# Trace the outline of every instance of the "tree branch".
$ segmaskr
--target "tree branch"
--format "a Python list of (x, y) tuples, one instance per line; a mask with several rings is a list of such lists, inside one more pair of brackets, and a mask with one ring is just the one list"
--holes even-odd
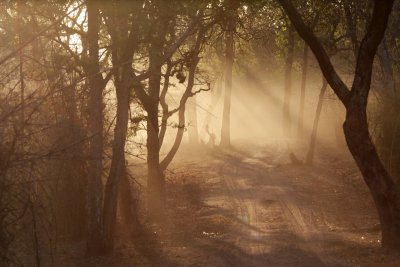
[(304, 22), (299, 13), (293, 5), (292, 1), (286, 0), (278, 0), (287, 15), (300, 36), (301, 36), (308, 45), (313, 52), (320, 66), (321, 70), (326, 78), (329, 84), (341, 101), (345, 106), (347, 104), (350, 92), (349, 88), (346, 85), (339, 76), (333, 66), (327, 53), (321, 43), (315, 35)]

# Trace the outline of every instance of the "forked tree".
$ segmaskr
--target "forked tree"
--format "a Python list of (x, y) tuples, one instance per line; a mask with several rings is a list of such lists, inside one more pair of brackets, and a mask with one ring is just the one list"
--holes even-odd
[(285, 0), (278, 0), (297, 31), (313, 52), (327, 81), (346, 109), (346, 118), (343, 127), (347, 144), (352, 155), (357, 164), (370, 191), (377, 209), (382, 229), (382, 246), (390, 250), (400, 251), (400, 191), (399, 187), (388, 173), (378, 155), (376, 148), (372, 141), (368, 126), (367, 111), (368, 96), (370, 91), (373, 65), (376, 52), (384, 36), (390, 14), (395, 0), (382, 0), (374, 2), (373, 13), (365, 34), (357, 50), (357, 58), (354, 79), (350, 89), (339, 76), (321, 42), (304, 22), (301, 16), (291, 1)]

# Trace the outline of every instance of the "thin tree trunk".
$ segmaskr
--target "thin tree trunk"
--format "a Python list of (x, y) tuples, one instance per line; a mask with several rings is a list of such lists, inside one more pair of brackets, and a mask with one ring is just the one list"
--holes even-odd
[(148, 172), (147, 195), (147, 201), (149, 218), (156, 220), (161, 219), (162, 217), (165, 200), (165, 183), (164, 176), (160, 168), (159, 161), (159, 147), (160, 149), (159, 138), (158, 111), (161, 76), (161, 65), (160, 63), (162, 46), (156, 39), (151, 47), (150, 56), (150, 69), (152, 70), (152, 74), (149, 79), (149, 90), (150, 104), (147, 110), (147, 162)]
[(103, 143), (103, 100), (102, 93), (104, 88), (99, 66), (99, 47), (98, 43), (99, 37), (99, 11), (96, 0), (87, 0), (88, 24), (89, 60), (87, 68), (89, 88), (89, 101), (88, 108), (89, 112), (88, 127), (90, 137), (89, 152), (88, 176), (87, 187), (87, 225), (86, 229), (87, 241), (87, 253), (91, 255), (102, 253), (102, 212), (103, 194), (102, 173), (103, 167), (102, 163)]
[(284, 90), (283, 113), (283, 132), (287, 137), (291, 137), (291, 123), (292, 125), (291, 116), (291, 100), (292, 78), (293, 55), (294, 53), (294, 30), (292, 26), (289, 26), (288, 31), (288, 45), (286, 57), (285, 68), (285, 79)]
[(178, 127), (177, 132), (174, 143), (171, 149), (160, 164), (160, 168), (163, 172), (166, 169), (174, 157), (178, 150), (182, 140), (185, 128), (185, 104), (182, 102), (186, 102), (187, 98), (187, 96), (185, 100), (182, 97), (181, 102), (184, 105), (180, 105), (180, 108), (178, 113), (179, 119)]
[(323, 83), (320, 92), (316, 111), (315, 115), (314, 120), (311, 137), (309, 149), (306, 157), (306, 161), (307, 165), (312, 163), (314, 154), (316, 141), (317, 137), (318, 126), (321, 112), (322, 109), (323, 99), (324, 96), (328, 85), (326, 80), (323, 76)]
[(308, 53), (309, 49), (307, 44), (305, 42), (304, 44), (303, 57), (302, 72), (301, 89), (300, 102), (299, 111), (298, 132), (298, 137), (302, 137), (304, 133), (304, 117), (305, 99), (306, 83), (307, 79), (308, 61)]
[(182, 140), (185, 128), (185, 113), (186, 105), (188, 98), (192, 96), (192, 91), (194, 84), (195, 74), (197, 66), (199, 60), (198, 55), (203, 36), (202, 37), (203, 32), (199, 32), (194, 50), (194, 55), (192, 61), (189, 71), (188, 84), (184, 93), (181, 98), (179, 105), (178, 118), (179, 116), (178, 128), (175, 140), (172, 148), (165, 157), (160, 164), (161, 171), (164, 171), (169, 165), (176, 154), (178, 150)]
[(227, 27), (225, 43), (225, 81), (224, 102), (222, 120), (221, 136), (221, 140), (220, 145), (223, 147), (228, 147), (231, 145), (230, 122), (231, 101), (232, 83), (232, 75), (234, 60), (234, 36), (236, 25), (236, 13), (237, 5), (236, 1), (232, 0), (229, 3), (229, 8), (227, 16)]
[(196, 101), (196, 96), (194, 96), (190, 98), (192, 99), (188, 99), (187, 105), (188, 105), (187, 111), (188, 119), (188, 130), (189, 144), (192, 146), (197, 146), (199, 143), (198, 125)]
[(384, 38), (383, 40), (379, 47), (378, 52), (378, 56), (380, 63), (383, 75), (384, 87), (382, 91), (382, 95), (388, 97), (392, 97), (396, 95), (396, 88), (395, 81), (393, 73), (393, 66), (391, 57), (388, 51), (388, 49)]
[(221, 146), (226, 147), (230, 147), (230, 118), (231, 102), (232, 80), (232, 75), (233, 61), (234, 55), (233, 32), (226, 32), (226, 53), (225, 76), (225, 82), (224, 99), (223, 114), (222, 118), (221, 139)]
[(164, 75), (164, 81), (163, 88), (160, 95), (160, 104), (162, 108), (162, 116), (159, 134), (159, 149), (161, 149), (164, 139), (167, 128), (167, 124), (168, 120), (171, 115), (169, 111), (169, 107), (166, 101), (166, 97), (168, 90), (169, 86), (169, 82), (172, 69), (172, 64), (168, 64), (167, 67), (166, 73)]
[[(18, 53), (19, 61), (19, 71), (20, 93), (20, 102), (21, 106), (20, 129), (22, 136), (24, 136), (25, 120), (25, 108), (24, 104), (25, 94), (25, 89), (24, 68), (24, 52), (22, 48)], [(17, 11), (18, 19), (16, 27), (17, 25), (18, 42), (20, 47), (23, 44), (24, 40), (24, 36), (22, 32), (23, 30), (22, 17), (23, 19), (25, 9), (26, 7), (24, 3), (21, 3), (21, 1), (17, 1)], [(22, 150), (24, 149), (22, 146)]]
[[(82, 156), (84, 153), (84, 144), (80, 142), (65, 151), (65, 156), (66, 160), (61, 164), (62, 168), (62, 175), (61, 186), (69, 189), (57, 190), (59, 191), (55, 197), (61, 205), (60, 214), (59, 218), (63, 220), (62, 225), (65, 225), (65, 233), (69, 234), (74, 240), (81, 240), (84, 236), (85, 229), (81, 226), (85, 224), (85, 180), (87, 176), (87, 170), (85, 162)], [(76, 86), (70, 86), (61, 91), (64, 100), (63, 103), (67, 113), (67, 117), (64, 122), (64, 126), (60, 129), (62, 132), (58, 137), (62, 143), (62, 145), (66, 147), (78, 141), (84, 140), (85, 136), (85, 132), (78, 114), (77, 101), (75, 93)]]
[[(344, 1), (344, 8), (347, 26), (347, 33), (350, 37), (350, 39), (352, 44), (353, 52), (356, 59), (358, 55), (359, 43), (357, 35), (357, 15), (356, 10), (357, 12), (356, 4), (351, 1)], [(353, 4), (353, 6), (350, 5)]]
[(157, 220), (162, 218), (164, 205), (165, 201), (165, 183), (164, 176), (160, 168), (159, 161), (159, 154), (158, 123), (158, 106), (153, 106), (153, 110), (148, 111), (147, 120), (147, 165), (148, 171), (147, 192), (147, 196), (148, 214), (150, 219)]
[(213, 114), (214, 110), (218, 103), (222, 94), (222, 85), (223, 79), (222, 74), (220, 78), (219, 76), (216, 82), (215, 88), (216, 89), (212, 90), (211, 100), (211, 104), (209, 104), (209, 109), (207, 113), (206, 117), (204, 121), (204, 125), (208, 126), (211, 122), (211, 117), (215, 117)]
[(133, 195), (130, 182), (128, 176), (129, 174), (127, 169), (123, 175), (119, 184), (120, 190), (119, 196), (118, 205), (125, 228), (129, 231), (129, 234), (135, 234), (139, 232), (140, 223), (138, 217), (138, 205), (137, 201)]
[(129, 115), (129, 70), (125, 68), (125, 73), (121, 76), (126, 78), (122, 81), (116, 81), (117, 108), (116, 121), (112, 151), (112, 157), (111, 166), (105, 189), (105, 194), (103, 214), (103, 243), (105, 252), (112, 252), (114, 247), (114, 241), (115, 223), (117, 211), (117, 206), (119, 183), (121, 178), (126, 175), (125, 172), (125, 145), (127, 134)]
[(148, 81), (148, 103), (146, 104), (147, 120), (147, 166), (148, 170), (147, 191), (147, 204), (149, 219), (156, 221), (160, 221), (163, 217), (165, 201), (165, 178), (160, 166), (159, 152), (160, 148), (158, 114), (158, 110), (160, 102), (161, 79), (162, 75), (161, 67), (163, 63), (164, 45), (166, 41), (165, 37), (170, 23), (170, 19), (168, 16), (169, 5), (163, 1), (156, 1), (157, 4), (160, 11), (158, 15), (159, 17), (153, 28), (153, 34), (150, 41), (149, 56), (149, 67), (150, 75)]
[(103, 9), (104, 15), (107, 17), (106, 22), (111, 38), (112, 58), (112, 63), (113, 67), (112, 72), (117, 100), (116, 119), (112, 147), (112, 156), (110, 168), (106, 183), (104, 201), (102, 214), (103, 218), (103, 229), (102, 244), (104, 253), (111, 253), (114, 249), (114, 241), (119, 192), (121, 180), (126, 176), (125, 147), (129, 121), (129, 111), (132, 65), (133, 57), (136, 46), (135, 31), (136, 24), (132, 24), (129, 28), (129, 22), (131, 19), (128, 11), (120, 6), (109, 5), (105, 5)]

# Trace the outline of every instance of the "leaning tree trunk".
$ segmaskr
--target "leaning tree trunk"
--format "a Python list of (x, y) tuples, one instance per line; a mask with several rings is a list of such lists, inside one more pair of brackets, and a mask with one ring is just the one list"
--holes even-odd
[(171, 149), (165, 157), (161, 162), (160, 165), (160, 170), (165, 171), (168, 166), (171, 162), (176, 154), (178, 150), (182, 140), (185, 128), (185, 105), (188, 97), (184, 96), (181, 100), (180, 103), (180, 107), (178, 113), (178, 115), (179, 119), (177, 132), (174, 143)]
[(327, 87), (327, 82), (325, 78), (323, 78), (323, 84), (320, 91), (317, 107), (315, 115), (314, 120), (311, 137), (309, 149), (306, 157), (306, 161), (307, 165), (312, 163), (314, 154), (318, 127), (321, 111), (322, 110), (323, 98), (325, 94)]

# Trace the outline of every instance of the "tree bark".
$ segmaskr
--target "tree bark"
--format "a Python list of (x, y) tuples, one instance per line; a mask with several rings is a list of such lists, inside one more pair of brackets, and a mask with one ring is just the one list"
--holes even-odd
[(315, 115), (314, 120), (311, 137), (309, 149), (306, 158), (306, 163), (308, 164), (312, 164), (315, 148), (317, 134), (319, 121), (322, 108), (323, 100), (327, 87), (327, 82), (325, 78), (323, 78), (323, 83), (320, 92), (316, 111)]

